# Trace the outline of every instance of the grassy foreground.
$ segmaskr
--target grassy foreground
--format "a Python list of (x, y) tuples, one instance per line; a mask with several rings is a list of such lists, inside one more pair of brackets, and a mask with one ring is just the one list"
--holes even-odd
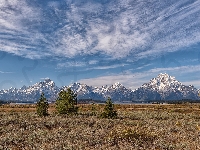
[(133, 150), (143, 149), (146, 150), (150, 149), (163, 150), (196, 150), (200, 149), (200, 104), (168, 105), (114, 105), (118, 113), (118, 119), (111, 120), (109, 119), (101, 119), (97, 117), (102, 110), (104, 105), (79, 105), (79, 114), (75, 116), (57, 115), (52, 104), (49, 109), (50, 116), (41, 118), (37, 116), (35, 112), (35, 105), (22, 105), (24, 106), (8, 105), (0, 106), (0, 149), (11, 149), (16, 150), (25, 149), (29, 150), (34, 149), (54, 150), (71, 149), (85, 149), (92, 150), (90, 149), (114, 150), (118, 149)]

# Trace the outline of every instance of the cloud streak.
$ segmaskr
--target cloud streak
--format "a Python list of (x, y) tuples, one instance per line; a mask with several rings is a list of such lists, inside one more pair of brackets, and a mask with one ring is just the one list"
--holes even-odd
[[(111, 85), (116, 82), (120, 82), (121, 83), (127, 87), (132, 89), (133, 90), (140, 87), (143, 83), (149, 82), (149, 80), (155, 77), (160, 73), (164, 73), (165, 72), (173, 76), (174, 74), (178, 76), (175, 77), (178, 77), (177, 80), (183, 75), (188, 75), (186, 74), (192, 73), (194, 74), (199, 72), (200, 65), (195, 65), (197, 66), (184, 66), (178, 67), (160, 68), (152, 69), (138, 73), (139, 72), (134, 73), (130, 72), (117, 74), (110, 74), (110, 75), (95, 77), (97, 78), (83, 79), (79, 80), (79, 82), (88, 84), (88, 85), (100, 87), (104, 85)], [(190, 81), (180, 81), (183, 83), (187, 85), (193, 85), (197, 87), (198, 88), (200, 88), (198, 79), (198, 82), (192, 80)]]
[[(98, 62), (97, 60), (83, 61), (77, 61), (73, 60), (73, 61), (64, 62), (60, 63), (57, 64), (57, 69), (72, 68), (72, 67), (75, 68), (79, 68), (79, 72), (81, 67), (83, 71), (84, 70), (86, 71), (93, 70), (105, 70), (110, 69), (121, 68), (127, 65), (128, 65), (128, 64), (118, 61), (117, 61), (115, 65), (115, 62), (112, 62), (112, 63), (108, 61), (109, 62), (104, 61), (103, 63)], [(85, 68), (86, 67), (88, 68)]]
[(0, 71), (1, 74), (11, 74), (15, 72), (10, 72)]
[(200, 2), (197, 0), (158, 1), (154, 0), (150, 1), (128, 0), (122, 2), (118, 1), (104, 3), (100, 1), (87, 1), (83, 3), (79, 1), (74, 2), (70, 1), (63, 2), (62, 5), (58, 2), (50, 2), (45, 6), (39, 5), (39, 2), (29, 3), (24, 0), (2, 0), (0, 7), (0, 50), (17, 55), (33, 59), (37, 59), (47, 57), (54, 57), (58, 56), (70, 58), (76, 58), (76, 56), (94, 55), (99, 53), (114, 58), (123, 58), (130, 55), (134, 58), (138, 59), (150, 56), (157, 56), (164, 53), (176, 51), (182, 48), (197, 44), (200, 40), (200, 31), (199, 27), (200, 23), (199, 16), (200, 18)]
[[(21, 56), (29, 58), (40, 58), (41, 53), (40, 51), (42, 44), (44, 40), (45, 39), (43, 34), (36, 29), (40, 24), (41, 18), (41, 14), (40, 9), (37, 8), (29, 5), (25, 0), (3, 0), (1, 1), (0, 10), (0, 29), (1, 27), (0, 36), (0, 50), (20, 56)], [(44, 56), (46, 52), (44, 52)]]

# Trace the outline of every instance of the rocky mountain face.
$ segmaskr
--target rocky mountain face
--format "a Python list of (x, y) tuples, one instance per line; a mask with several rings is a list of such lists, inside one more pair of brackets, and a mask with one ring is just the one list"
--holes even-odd
[(50, 79), (46, 79), (43, 81), (27, 87), (25, 86), (19, 89), (13, 88), (6, 90), (0, 90), (0, 100), (13, 101), (21, 101), (36, 102), (39, 98), (42, 92), (44, 92), (46, 98), (50, 101), (55, 101), (59, 92), (62, 90), (66, 90), (67, 88), (71, 88), (77, 95), (78, 99), (106, 100), (109, 96), (114, 101), (139, 101), (143, 102), (148, 101), (155, 101), (164, 100), (168, 101), (173, 100), (179, 100), (186, 99), (199, 100), (198, 94), (199, 90), (195, 88), (195, 87), (191, 85), (187, 86), (176, 80), (175, 77), (169, 76), (168, 74), (164, 74), (160, 73), (157, 77), (150, 80), (150, 82), (144, 84), (139, 88), (135, 90), (128, 89), (120, 83), (116, 83), (110, 86), (94, 87), (79, 83), (74, 83), (68, 86), (64, 86), (60, 88), (56, 86), (54, 82)]
[(98, 87), (94, 87), (86, 85), (87, 84), (74, 83), (74, 84), (67, 86), (62, 89), (66, 90), (67, 88), (71, 88), (77, 95), (78, 99), (87, 99), (100, 100), (104, 100), (110, 97), (114, 100), (116, 101), (127, 100), (132, 100), (132, 95), (133, 91), (129, 89), (126, 89), (122, 84), (118, 83), (116, 83), (110, 86), (103, 86), (99, 88)]
[(130, 101), (132, 100), (132, 96), (133, 92), (132, 90), (128, 89), (118, 82), (110, 86), (104, 86), (98, 89), (99, 88), (97, 88), (100, 94), (101, 93), (103, 95), (104, 99), (108, 99), (106, 98), (110, 97), (114, 100), (117, 101), (121, 101), (125, 100), (126, 101)]
[(80, 99), (89, 99), (98, 100), (102, 100), (103, 98), (102, 94), (97, 91), (95, 91), (95, 88), (91, 86), (89, 86), (85, 84), (78, 83), (74, 83), (68, 86), (62, 87), (62, 89), (67, 90), (65, 89), (70, 88), (77, 94), (77, 98)]
[(1, 100), (12, 101), (23, 101), (34, 102), (38, 100), (42, 92), (44, 93), (46, 98), (50, 101), (52, 101), (56, 99), (57, 98), (57, 94), (60, 90), (60, 88), (58, 88), (52, 80), (48, 79), (47, 79), (42, 82), (39, 82), (31, 86), (25, 87), (27, 86), (23, 86), (23, 87), (19, 89), (13, 88), (11, 88), (7, 90), (1, 90), (0, 93), (0, 98)]
[(165, 101), (174, 100), (178, 100), (187, 99), (198, 100), (199, 98), (198, 96), (199, 90), (197, 89), (192, 85), (187, 86), (176, 80), (175, 77), (169, 76), (168, 74), (164, 74), (160, 73), (156, 78), (151, 79), (149, 83), (146, 83), (144, 84), (139, 88), (134, 91), (134, 100), (139, 100), (143, 101), (148, 100), (167, 100)]

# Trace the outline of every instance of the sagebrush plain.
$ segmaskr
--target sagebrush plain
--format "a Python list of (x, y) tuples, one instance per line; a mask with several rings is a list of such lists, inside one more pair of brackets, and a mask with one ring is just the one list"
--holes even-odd
[(87, 150), (96, 149), (104, 149), (114, 150), (118, 149), (131, 150), (139, 150), (137, 149), (150, 150), (195, 150), (200, 149), (200, 104), (186, 104), (146, 104), (142, 105), (138, 104), (124, 105), (115, 104), (115, 110), (117, 110), (118, 115), (118, 119), (103, 119), (99, 118), (99, 114), (103, 111), (104, 104), (78, 104), (79, 110), (77, 115), (59, 115), (56, 113), (54, 104), (49, 106), (49, 115), (46, 117), (37, 117), (35, 105), (4, 105), (0, 106), (0, 149), (11, 149), (15, 150), (28, 149), (26, 150), (35, 149), (51, 150), (55, 149), (62, 150), (60, 149), (76, 150), (89, 149)]

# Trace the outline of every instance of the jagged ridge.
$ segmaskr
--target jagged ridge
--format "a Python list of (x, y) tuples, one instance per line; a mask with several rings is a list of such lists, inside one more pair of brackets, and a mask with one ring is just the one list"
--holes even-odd
[(139, 88), (135, 90), (128, 89), (120, 83), (116, 83), (110, 86), (94, 87), (79, 83), (74, 83), (68, 86), (64, 86), (60, 88), (56, 86), (54, 82), (50, 79), (46, 79), (33, 85), (28, 87), (24, 86), (20, 89), (12, 88), (5, 90), (0, 90), (0, 99), (2, 100), (27, 101), (34, 102), (38, 100), (42, 92), (44, 92), (46, 97), (50, 101), (55, 101), (59, 92), (62, 90), (66, 90), (67, 88), (71, 88), (76, 94), (77, 92), (78, 99), (83, 99), (104, 100), (110, 97), (114, 101), (142, 101), (157, 100), (155, 101), (162, 100), (175, 100), (190, 99), (197, 100), (199, 99), (198, 95), (199, 91), (191, 85), (187, 86), (184, 85), (173, 77), (167, 74), (160, 73), (157, 77), (150, 80), (150, 82), (144, 84)]
[(134, 91), (134, 100), (139, 100), (143, 101), (148, 100), (178, 100), (187, 99), (198, 100), (199, 98), (198, 96), (199, 90), (198, 90), (192, 85), (186, 86), (184, 85), (180, 82), (175, 79), (175, 77), (169, 75), (165, 73), (165, 74), (160, 73), (156, 78), (151, 79), (149, 83), (146, 83), (144, 84), (139, 88)]

